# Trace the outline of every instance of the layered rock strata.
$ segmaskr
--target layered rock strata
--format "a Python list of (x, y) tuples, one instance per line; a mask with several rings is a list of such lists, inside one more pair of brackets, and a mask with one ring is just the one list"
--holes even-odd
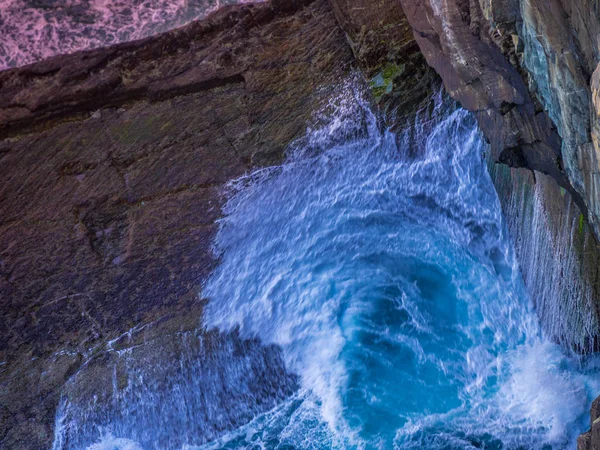
[[(0, 406), (0, 448), (50, 448), (55, 414), (65, 382), (105, 352), (110, 341), (134, 327), (145, 342), (191, 330), (199, 327), (202, 306), (197, 297), (200, 284), (215, 264), (211, 243), (223, 202), (222, 185), (255, 167), (281, 162), (288, 143), (304, 132), (313, 112), (325, 106), (336, 84), (350, 72), (354, 58), (326, 0), (318, 0), (305, 7), (300, 4), (263, 4), (223, 8), (208, 19), (152, 39), (54, 58), (32, 66), (0, 73), (0, 170)], [(86, 378), (88, 392), (100, 394), (104, 386), (99, 375)], [(119, 349), (137, 344), (121, 339)]]
[[(265, 4), (227, 6), (204, 20), (159, 36), (116, 46), (56, 57), (33, 65), (0, 73), (0, 432), (0, 448), (50, 448), (61, 394), (75, 408), (86, 408), (85, 398), (105, 399), (107, 404), (126, 398), (128, 382), (124, 367), (135, 367), (140, 360), (155, 366), (185, 351), (196, 351), (198, 343), (219, 350), (214, 354), (242, 362), (245, 354), (261, 355), (276, 379), (260, 406), (247, 404), (250, 416), (293, 391), (296, 380), (284, 371), (276, 350), (232, 337), (219, 337), (199, 329), (203, 309), (197, 293), (216, 262), (210, 247), (223, 202), (225, 184), (254, 168), (282, 162), (286, 147), (313, 122), (314, 112), (324, 109), (344, 78), (355, 75), (357, 66), (364, 70), (388, 119), (401, 111), (405, 119), (428, 103), (435, 77), (420, 54), (398, 3), (386, 2), (394, 37), (385, 38), (379, 29), (380, 12), (371, 16), (334, 2), (334, 9), (324, 0), (275, 0)], [(223, 432), (223, 424), (206, 421), (206, 429), (193, 431), (197, 443)], [(222, 391), (223, 397), (245, 404), (235, 391)], [(247, 367), (248, 381), (256, 374), (264, 369)], [(231, 427), (249, 418), (243, 415), (226, 423)], [(112, 400), (105, 398), (115, 385), (118, 392)], [(183, 344), (186, 335), (197, 344)]]
[[(596, 3), (580, 0), (574, 2), (518, 0), (453, 0), (425, 1), (401, 0), (404, 12), (413, 30), (415, 39), (428, 62), (440, 75), (449, 94), (476, 115), (481, 128), (489, 142), (492, 161), (533, 171), (535, 179), (547, 174), (571, 199), (577, 215), (582, 214), (584, 222), (589, 223), (592, 231), (588, 246), (584, 252), (574, 247), (568, 250), (577, 257), (587, 292), (598, 292), (598, 267), (589, 266), (588, 252), (597, 252), (600, 227), (596, 180), (598, 171), (597, 148), (596, 80), (599, 76), (593, 74), (598, 62), (599, 17)], [(595, 323), (586, 339), (589, 345), (578, 350), (588, 351), (597, 349), (599, 330), (598, 298), (594, 297), (592, 309), (582, 312), (592, 316)], [(564, 304), (563, 309), (569, 309), (578, 300), (568, 296), (559, 296), (553, 301)], [(529, 291), (538, 306), (544, 301), (537, 291)], [(524, 273), (527, 279), (537, 275)], [(557, 245), (568, 246), (557, 239)], [(527, 261), (522, 257), (521, 262), (527, 267)]]
[(600, 397), (593, 402), (590, 411), (590, 415), (591, 429), (587, 432), (579, 436), (577, 443), (577, 450), (594, 450), (600, 447)]

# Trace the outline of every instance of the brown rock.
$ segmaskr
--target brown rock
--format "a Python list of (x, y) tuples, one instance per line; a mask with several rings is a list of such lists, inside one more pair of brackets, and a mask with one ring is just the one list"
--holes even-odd
[(590, 431), (580, 435), (577, 440), (577, 450), (592, 450), (591, 445), (591, 435)]
[[(167, 341), (200, 326), (202, 303), (197, 297), (201, 283), (216, 263), (210, 247), (223, 202), (222, 185), (254, 167), (280, 162), (289, 143), (304, 132), (314, 111), (322, 107), (353, 64), (353, 56), (326, 0), (307, 2), (282, 2), (227, 7), (204, 20), (151, 39), (54, 58), (34, 65), (0, 73), (0, 359), (0, 448), (48, 448), (52, 439), (54, 416), (63, 384), (84, 364), (108, 352), (107, 343), (133, 327), (155, 323), (145, 340), (159, 336)], [(94, 376), (86, 378), (89, 389), (97, 388)]]
[(597, 6), (592, 0), (478, 0), (444, 0), (440, 2), (401, 0), (403, 9), (414, 32), (416, 41), (428, 62), (440, 75), (448, 92), (466, 108), (476, 113), (481, 127), (491, 144), (494, 160), (516, 167), (526, 167), (552, 176), (561, 186), (569, 191), (595, 231), (596, 237), (600, 236), (600, 188), (596, 174), (600, 168), (598, 107), (590, 108), (595, 102), (597, 77), (591, 77), (599, 62), (598, 38), (600, 34), (600, 17), (597, 13)]
[[(52, 438), (55, 413), (61, 392), (85, 409), (85, 399), (95, 395), (107, 401), (114, 371), (119, 389), (127, 386), (116, 351), (126, 350), (141, 361), (171, 360), (182, 348), (181, 336), (200, 333), (210, 347), (224, 341), (199, 329), (203, 303), (196, 297), (203, 281), (217, 262), (210, 248), (223, 202), (223, 184), (255, 167), (282, 162), (287, 145), (305, 131), (313, 114), (327, 103), (344, 77), (351, 75), (356, 58), (372, 84), (382, 110), (392, 119), (402, 116), (406, 120), (427, 105), (436, 76), (425, 63), (399, 4), (389, 1), (373, 4), (332, 0), (335, 15), (326, 0), (274, 0), (268, 3), (225, 7), (206, 19), (153, 38), (54, 58), (0, 74), (0, 342), (0, 448), (47, 448)], [(282, 373), (282, 362), (274, 350), (232, 338), (238, 352), (256, 352)], [(249, 408), (266, 408), (293, 387), (294, 377), (281, 376), (261, 404)], [(225, 397), (239, 400), (235, 392), (224, 392)]]
[(565, 169), (572, 184), (582, 197), (589, 214), (590, 221), (598, 235), (600, 211), (596, 173), (600, 167), (597, 153), (592, 143), (592, 130), (595, 126), (591, 110), (590, 77), (597, 64), (597, 40), (600, 29), (599, 15), (593, 13), (596, 5), (587, 0), (568, 1), (551, 0), (545, 1), (521, 1), (522, 25), (520, 32), (524, 42), (523, 64), (530, 78), (530, 90), (539, 100), (555, 124), (562, 140), (561, 151)]
[(590, 448), (591, 450), (595, 450), (600, 449), (600, 421), (595, 421), (592, 425), (590, 433)]
[(359, 66), (369, 80), (375, 97), (380, 108), (389, 124), (396, 128), (403, 128), (416, 112), (427, 107), (434, 91), (440, 84), (440, 80), (432, 69), (427, 64), (413, 36), (411, 27), (399, 1), (395, 0), (382, 0), (374, 2), (367, 0), (330, 0), (334, 13), (344, 31)]
[(600, 396), (593, 401), (590, 411), (591, 424), (592, 423), (596, 422), (597, 419), (600, 418)]

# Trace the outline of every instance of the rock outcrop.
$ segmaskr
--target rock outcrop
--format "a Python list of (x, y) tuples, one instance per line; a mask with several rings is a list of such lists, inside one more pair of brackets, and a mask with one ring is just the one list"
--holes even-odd
[(574, 196), (577, 202), (583, 206), (580, 195), (573, 187), (563, 167), (561, 151), (561, 136), (546, 111), (541, 108), (535, 97), (530, 94), (511, 36), (515, 32), (518, 2), (496, 2), (487, 8), (488, 18), (479, 3), (466, 0), (446, 0), (439, 2), (403, 0), (402, 4), (413, 29), (415, 38), (428, 62), (440, 75), (449, 94), (477, 116), (480, 126), (490, 143), (493, 160), (515, 167), (525, 167), (550, 175)]
[(571, 349), (577, 352), (588, 352), (598, 347), (598, 319), (595, 313), (600, 295), (597, 271), (600, 266), (600, 249), (592, 231), (570, 195), (549, 176), (523, 168), (511, 168), (505, 165), (492, 163), (488, 167), (504, 212), (505, 222), (512, 237), (527, 290), (533, 299), (541, 325), (546, 335), (562, 345), (567, 351)]
[[(478, 1), (458, 0), (427, 1), (401, 0), (404, 11), (413, 30), (416, 41), (428, 62), (439, 73), (449, 94), (476, 115), (481, 128), (490, 143), (492, 160), (512, 167), (529, 169), (535, 173), (549, 175), (567, 194), (592, 230), (592, 238), (584, 251), (577, 250), (580, 265), (590, 291), (598, 292), (598, 272), (596, 267), (586, 267), (586, 253), (597, 252), (600, 227), (599, 193), (596, 184), (598, 165), (596, 136), (598, 120), (595, 104), (596, 75), (592, 76), (598, 61), (599, 17), (595, 2), (586, 1), (482, 0)], [(598, 299), (595, 298), (594, 310), (588, 312), (595, 316), (596, 327), (587, 340), (591, 344), (583, 351), (597, 349), (599, 329)], [(556, 301), (573, 301), (567, 298)], [(537, 292), (530, 292), (535, 299)]]
[(589, 431), (579, 436), (577, 443), (577, 450), (595, 450), (600, 448), (600, 397), (593, 402), (590, 410), (591, 428)]
[[(265, 4), (226, 6), (206, 19), (156, 37), (53, 58), (40, 63), (0, 73), (0, 389), (0, 448), (49, 448), (61, 392), (76, 408), (86, 408), (80, 397), (104, 399), (114, 384), (126, 391), (127, 381), (123, 363), (134, 366), (137, 359), (160, 365), (159, 347), (165, 349), (164, 359), (173, 360), (179, 352), (198, 349), (181, 341), (190, 335), (225, 358), (242, 361), (245, 353), (261, 354), (277, 374), (261, 405), (247, 405), (254, 413), (294, 389), (295, 379), (284, 373), (277, 350), (201, 331), (202, 304), (196, 295), (216, 262), (210, 246), (224, 200), (223, 186), (251, 169), (282, 162), (286, 147), (306, 130), (315, 112), (325, 107), (344, 77), (355, 77), (359, 66), (370, 81), (385, 117), (408, 117), (428, 103), (436, 75), (425, 63), (399, 4), (389, 0), (371, 16), (363, 13), (372, 6), (363, 1), (363, 9), (349, 8), (350, 2), (318, 0), (273, 0)], [(196, 442), (212, 437), (218, 426), (207, 422)], [(240, 400), (237, 392), (227, 390), (222, 397)], [(261, 368), (247, 368), (248, 380)], [(381, 30), (381, 16), (389, 19)]]
[[(170, 335), (176, 340), (179, 333), (199, 327), (202, 306), (197, 297), (201, 283), (215, 263), (211, 243), (223, 200), (222, 185), (254, 167), (281, 162), (288, 143), (303, 133), (314, 112), (326, 104), (339, 80), (348, 75), (355, 59), (326, 0), (317, 0), (306, 6), (292, 2), (226, 7), (205, 20), (155, 38), (64, 56), (0, 74), (0, 302), (0, 448), (50, 448), (55, 415), (64, 382), (102, 356), (110, 342), (135, 326), (137, 340), (120, 339), (119, 349)], [(101, 391), (93, 382), (101, 376), (88, 377), (89, 392)]]

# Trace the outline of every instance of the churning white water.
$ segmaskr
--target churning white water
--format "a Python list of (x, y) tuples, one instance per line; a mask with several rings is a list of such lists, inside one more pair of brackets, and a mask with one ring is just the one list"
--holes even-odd
[[(483, 160), (484, 145), (471, 115), (463, 110), (452, 110), (439, 103), (436, 117), (399, 137), (378, 129), (376, 119), (356, 94), (349, 94), (337, 104), (337, 114), (327, 127), (311, 132), (283, 167), (264, 170), (239, 181), (227, 206), (216, 245), (223, 261), (203, 292), (210, 299), (205, 324), (226, 331), (239, 329), (243, 336), (259, 337), (264, 343), (275, 343), (283, 349), (288, 369), (300, 375), (307, 400), (325, 424), (337, 446), (374, 448), (566, 448), (582, 429), (590, 394), (596, 393), (583, 369), (544, 338), (521, 278), (496, 195)], [(303, 430), (279, 440), (297, 448), (329, 448), (329, 441), (297, 445)], [(261, 436), (262, 445), (271, 448)]]
[[(471, 114), (438, 101), (436, 113), (399, 136), (379, 128), (375, 117), (353, 86), (335, 101), (327, 122), (296, 143), (284, 165), (256, 171), (233, 183), (215, 245), (221, 263), (201, 293), (208, 299), (204, 326), (280, 347), (284, 367), (273, 370), (298, 374), (300, 388), (265, 413), (257, 413), (245, 426), (224, 429), (215, 440), (187, 437), (182, 442), (187, 449), (318, 449), (341, 448), (455, 449), (565, 449), (574, 445), (576, 435), (586, 428), (588, 402), (600, 390), (595, 360), (573, 360), (544, 336), (521, 278), (496, 194), (483, 159), (484, 144)], [(158, 419), (143, 433), (128, 425), (129, 415), (121, 412), (118, 422), (105, 420), (101, 429), (64, 425), (79, 416), (66, 404), (58, 415), (65, 431), (56, 448), (79, 448), (68, 442), (90, 442), (89, 450), (165, 448), (157, 437), (161, 426), (173, 433), (186, 433)], [(190, 383), (184, 395), (159, 397), (164, 406), (192, 417), (187, 403), (201, 395), (206, 385)], [(236, 363), (201, 369), (239, 384), (246, 366)], [(268, 360), (253, 376), (259, 385), (273, 379)], [(221, 404), (214, 414), (235, 415), (238, 401)], [(119, 408), (134, 411), (144, 400), (134, 396)], [(204, 408), (217, 397), (210, 395), (196, 406)], [(241, 394), (250, 388), (240, 385)]]

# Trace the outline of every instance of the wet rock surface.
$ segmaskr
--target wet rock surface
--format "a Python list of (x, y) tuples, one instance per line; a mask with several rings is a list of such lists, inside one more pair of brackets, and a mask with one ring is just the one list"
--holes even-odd
[(598, 420), (600, 416), (600, 397), (593, 402), (590, 412), (591, 426), (589, 431), (579, 436), (577, 443), (577, 450), (595, 450), (600, 448), (600, 420)]
[[(515, 22), (503, 22), (516, 18), (518, 2), (505, 2), (488, 6), (489, 15), (493, 10), (496, 15), (487, 18), (479, 3), (465, 0), (448, 0), (440, 2), (417, 2), (410, 0), (402, 0), (403, 7), (414, 31), (415, 38), (428, 62), (440, 75), (449, 94), (477, 116), (480, 126), (490, 143), (493, 160), (515, 167), (526, 167), (552, 176), (560, 186), (570, 191), (583, 208), (580, 195), (573, 187), (563, 167), (560, 135), (547, 113), (540, 106), (535, 97), (529, 93), (511, 36), (515, 29)], [(504, 20), (494, 27), (493, 19)]]
[(600, 333), (598, 303), (600, 296), (598, 277), (598, 268), (600, 264), (600, 249), (590, 226), (585, 222), (583, 214), (567, 191), (559, 187), (550, 176), (523, 168), (511, 168), (505, 165), (490, 163), (489, 170), (502, 206), (507, 226), (520, 262), (520, 269), (546, 337), (558, 343), (567, 351), (586, 354), (599, 349), (598, 337)]
[[(0, 72), (0, 448), (50, 448), (59, 399), (66, 396), (74, 407), (86, 409), (90, 398), (104, 398), (108, 403), (126, 398), (128, 384), (119, 375), (112, 401), (104, 397), (113, 375), (121, 373), (123, 357), (133, 367), (137, 361), (173, 361), (174, 354), (197, 351), (197, 342), (220, 342), (224, 349), (234, 344), (236, 359), (246, 353), (262, 354), (274, 381), (262, 405), (246, 405), (253, 415), (294, 390), (295, 377), (285, 373), (276, 349), (206, 333), (201, 328), (202, 302), (197, 298), (202, 284), (217, 262), (211, 248), (228, 182), (253, 168), (281, 163), (286, 149), (316, 119), (345, 77), (357, 78), (357, 67), (363, 70), (384, 119), (390, 123), (402, 113), (404, 120), (426, 105), (438, 79), (433, 70), (427, 67), (398, 2), (382, 2), (375, 14), (365, 15), (364, 9), (348, 8), (351, 3), (325, 0), (273, 0), (271, 3), (227, 6), (201, 21), (159, 36), (106, 48), (59, 56), (23, 68)], [(223, 424), (208, 422), (206, 430), (194, 429), (194, 438), (198, 443), (223, 431)], [(183, 346), (182, 336), (195, 336), (196, 345)], [(383, 29), (379, 20), (384, 11), (389, 18)], [(233, 399), (236, 392), (223, 393)]]
[(591, 106), (593, 83), (591, 76), (598, 62), (598, 36), (600, 32), (600, 19), (596, 3), (585, 0), (570, 2), (554, 0), (546, 2), (523, 1), (520, 5), (522, 23), (518, 33), (523, 43), (523, 64), (530, 77), (529, 87), (548, 113), (562, 139), (561, 151), (565, 170), (572, 184), (581, 195), (588, 210), (591, 224), (598, 234), (600, 208), (596, 175), (598, 168), (597, 143), (594, 143), (598, 119)]
[[(65, 382), (106, 351), (109, 341), (135, 327), (153, 324), (144, 335), (147, 341), (199, 328), (202, 306), (197, 296), (202, 282), (216, 263), (210, 245), (224, 198), (223, 185), (254, 167), (281, 162), (287, 144), (304, 132), (314, 112), (326, 104), (334, 85), (350, 71), (354, 58), (327, 2), (318, 0), (305, 7), (292, 2), (287, 9), (268, 4), (227, 7), (205, 20), (154, 39), (55, 58), (36, 65), (0, 73), (0, 119), (3, 138), (0, 144), (0, 391), (0, 448), (50, 448), (55, 414)], [(87, 377), (89, 392), (102, 392), (101, 378)]]
[(200, 445), (217, 438), (226, 432), (249, 423), (254, 417), (277, 406), (298, 389), (298, 378), (287, 372), (280, 349), (274, 346), (264, 346), (257, 340), (242, 340), (236, 333), (223, 335), (214, 330), (208, 332), (198, 327), (180, 331), (182, 317), (138, 327), (110, 342), (110, 350), (99, 354), (85, 362), (79, 370), (62, 388), (62, 397), (57, 414), (55, 441), (58, 448), (85, 449), (98, 442), (98, 426), (110, 429), (113, 435), (135, 440), (143, 448), (179, 449), (188, 445)]
[(344, 29), (349, 44), (360, 68), (369, 82), (373, 95), (389, 126), (393, 129), (404, 129), (417, 112), (428, 108), (434, 90), (442, 83), (433, 69), (428, 66), (415, 40), (407, 17), (404, 13), (399, 2), (395, 0), (384, 0), (373, 2), (362, 0), (331, 0), (332, 8), (340, 25)]

